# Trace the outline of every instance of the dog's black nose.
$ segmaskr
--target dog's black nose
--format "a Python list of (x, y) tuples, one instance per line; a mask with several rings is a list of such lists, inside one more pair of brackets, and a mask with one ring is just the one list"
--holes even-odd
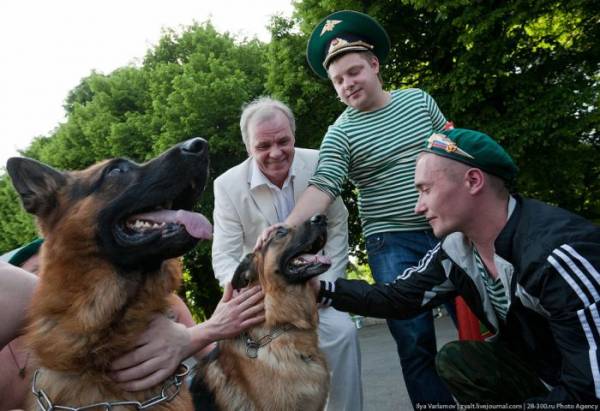
[(199, 137), (195, 137), (186, 141), (181, 144), (181, 150), (188, 153), (195, 154), (201, 154), (207, 151), (208, 144), (205, 140)]
[(317, 225), (326, 225), (327, 221), (327, 219), (325, 215), (314, 215), (310, 220), (311, 223)]

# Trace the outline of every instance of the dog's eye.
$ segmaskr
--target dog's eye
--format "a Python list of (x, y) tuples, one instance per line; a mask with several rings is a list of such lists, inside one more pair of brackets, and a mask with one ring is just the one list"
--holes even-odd
[(118, 167), (114, 167), (108, 171), (106, 175), (109, 177), (113, 177), (118, 175), (124, 172), (125, 171)]
[(277, 238), (281, 238), (287, 235), (289, 230), (285, 227), (278, 227), (276, 231), (275, 236)]
[(119, 163), (113, 165), (107, 170), (106, 175), (108, 177), (114, 177), (127, 172), (131, 169), (130, 168), (126, 163)]

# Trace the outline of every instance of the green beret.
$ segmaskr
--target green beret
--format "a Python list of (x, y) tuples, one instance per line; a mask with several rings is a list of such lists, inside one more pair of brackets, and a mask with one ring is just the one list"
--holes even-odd
[(366, 14), (350, 10), (342, 10), (329, 15), (316, 26), (309, 39), (307, 47), (307, 59), (310, 67), (320, 77), (327, 78), (327, 67), (333, 57), (352, 51), (373, 51), (382, 65), (390, 51), (390, 40), (386, 32), (378, 22)]
[(517, 167), (508, 153), (497, 142), (487, 135), (481, 132), (465, 129), (454, 128), (440, 132), (432, 134), (427, 142), (426, 151), (449, 158), (480, 169), (488, 173), (501, 178), (508, 183), (512, 183), (515, 179), (518, 171)]
[(40, 247), (44, 240), (39, 238), (21, 247), (8, 252), (0, 256), (0, 259), (18, 267), (20, 266), (31, 257), (37, 253)]

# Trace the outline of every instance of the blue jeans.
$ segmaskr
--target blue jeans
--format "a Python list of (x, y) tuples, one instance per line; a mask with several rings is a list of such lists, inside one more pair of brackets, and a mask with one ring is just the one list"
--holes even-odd
[[(416, 403), (434, 403), (455, 404), (448, 389), (437, 374), (434, 361), (437, 350), (432, 311), (428, 311), (408, 320), (387, 320), (388, 326), (396, 342), (401, 365), (408, 393), (414, 408)], [(369, 264), (374, 278), (377, 283), (384, 283), (393, 282), (405, 269), (416, 265), (426, 252), (434, 247), (438, 241), (430, 231), (411, 231), (407, 232), (390, 232), (373, 234), (366, 238), (366, 246)]]

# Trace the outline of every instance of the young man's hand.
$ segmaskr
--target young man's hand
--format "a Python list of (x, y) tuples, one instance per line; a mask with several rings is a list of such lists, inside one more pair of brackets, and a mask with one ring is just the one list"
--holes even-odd
[(263, 231), (258, 237), (253, 251), (255, 252), (261, 250), (263, 246), (264, 246), (271, 235), (276, 229), (285, 225), (284, 223), (277, 223), (275, 224), (270, 226), (263, 230)]

